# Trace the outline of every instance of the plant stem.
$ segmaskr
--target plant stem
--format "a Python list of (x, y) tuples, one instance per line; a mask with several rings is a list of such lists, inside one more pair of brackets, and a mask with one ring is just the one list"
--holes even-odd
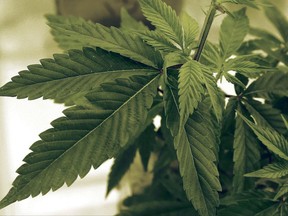
[(206, 41), (212, 24), (216, 13), (216, 9), (215, 0), (212, 0), (211, 3), (210, 7), (206, 16), (203, 27), (201, 31), (199, 42), (197, 48), (198, 46), (198, 48), (195, 54), (193, 59), (197, 61), (199, 61), (200, 57), (204, 47)]

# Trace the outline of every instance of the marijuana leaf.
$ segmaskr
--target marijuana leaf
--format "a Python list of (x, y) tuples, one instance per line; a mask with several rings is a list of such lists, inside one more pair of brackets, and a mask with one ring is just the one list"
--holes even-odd
[(253, 8), (254, 8), (258, 9), (257, 2), (256, 4), (255, 0), (221, 0), (221, 3), (228, 3), (241, 4), (249, 6)]
[(179, 93), (178, 91), (179, 97), (180, 120), (180, 126), (181, 128), (183, 124), (184, 125), (190, 114), (192, 114), (195, 108), (197, 108), (198, 104), (202, 99), (202, 97), (205, 92), (205, 90), (203, 86), (204, 82), (200, 63), (196, 62), (198, 61), (191, 60), (181, 66), (179, 73), (178, 84)]
[(184, 126), (184, 130), (179, 131), (174, 141), (174, 144), (176, 151), (179, 164), (180, 173), (183, 180), (183, 186), (186, 193), (187, 197), (192, 203), (194, 207), (199, 213), (201, 215), (215, 215), (215, 208), (218, 204), (219, 200), (217, 191), (221, 191), (221, 186), (218, 177), (218, 171), (214, 161), (216, 161), (216, 157), (214, 151), (217, 145), (217, 140), (216, 135), (214, 132), (215, 125), (211, 121), (213, 118), (207, 107), (210, 104), (208, 99), (200, 103), (198, 107), (188, 119)]
[(269, 178), (279, 178), (287, 175), (288, 173), (288, 161), (280, 161), (282, 162), (277, 162), (270, 164), (266, 166), (262, 169), (256, 171), (244, 175), (247, 177), (252, 177)]
[(288, 182), (286, 181), (279, 189), (278, 193), (275, 195), (274, 199), (276, 200), (280, 198), (282, 196), (288, 193)]
[[(184, 45), (188, 50), (188, 52), (190, 52), (193, 47), (194, 43), (195, 43), (195, 39), (199, 32), (199, 26), (196, 20), (189, 15), (185, 12), (182, 12), (180, 16), (180, 20), (183, 27), (184, 33), (184, 37), (185, 45)], [(190, 53), (188, 53), (189, 56)]]
[(266, 73), (250, 84), (243, 94), (248, 96), (249, 95), (254, 97), (258, 97), (263, 98), (269, 100), (273, 99), (276, 96), (287, 96), (288, 94), (288, 88), (287, 83), (288, 77), (288, 73), (280, 72), (282, 71), (276, 71), (278, 72), (274, 72)]
[(246, 108), (251, 114), (258, 124), (262, 126), (263, 127), (268, 127), (272, 129), (273, 128), (278, 132), (282, 134), (286, 134), (287, 133), (287, 129), (283, 120), (281, 117), (281, 113), (280, 110), (274, 108), (272, 105), (268, 104), (264, 104), (260, 102), (253, 100), (243, 100)]
[(179, 50), (171, 40), (164, 35), (159, 32), (161, 31), (156, 30), (154, 31), (149, 31), (141, 32), (141, 34), (139, 34), (140, 37), (150, 45), (152, 46), (156, 49), (160, 51), (168, 52), (173, 52)]
[(213, 75), (213, 74), (208, 67), (206, 67), (203, 65), (201, 65), (203, 76), (203, 80), (207, 89), (212, 105), (217, 119), (220, 122), (222, 119), (222, 115), (224, 104), (223, 100), (224, 100), (219, 89), (217, 85), (216, 80)]
[(251, 122), (241, 114), (238, 111), (238, 114), (253, 131), (257, 136), (262, 143), (270, 150), (282, 158), (286, 160), (288, 160), (288, 142), (286, 138), (282, 135), (278, 133), (273, 129), (266, 127), (262, 127), (262, 126), (258, 124), (256, 125)]
[(135, 76), (128, 79), (117, 79), (112, 83), (105, 83), (99, 88), (86, 96), (91, 104), (90, 108), (78, 106), (70, 108), (64, 111), (65, 117), (60, 118), (52, 122), (52, 128), (40, 134), (41, 140), (33, 144), (31, 147), (32, 152), (24, 158), (25, 164), (20, 167), (17, 171), (19, 175), (14, 182), (12, 188), (6, 196), (0, 203), (0, 209), (18, 200), (24, 199), (30, 196), (35, 197), (40, 193), (45, 194), (51, 189), (55, 191), (65, 183), (69, 186), (75, 181), (78, 175), (82, 178), (88, 173), (92, 165), (95, 169), (107, 159), (117, 156), (130, 140), (135, 138), (139, 129), (145, 122), (148, 110), (151, 106), (155, 95), (159, 76), (153, 76)]
[(108, 28), (100, 24), (95, 24), (91, 22), (84, 20), (80, 18), (68, 18), (51, 15), (47, 16), (49, 22), (48, 23), (52, 30), (55, 39), (64, 49), (79, 48), (86, 46), (99, 47), (103, 49), (121, 54), (121, 55), (150, 66), (157, 68), (161, 68), (162, 63), (162, 59), (160, 53), (156, 51), (151, 47), (144, 42), (139, 36), (122, 31), (114, 27)]
[(157, 74), (156, 70), (148, 67), (142, 64), (138, 63), (114, 53), (110, 53), (101, 49), (84, 48), (83, 51), (75, 50), (70, 50), (69, 55), (59, 54), (54, 55), (54, 59), (44, 59), (40, 61), (42, 65), (32, 65), (28, 66), (28, 71), (21, 71), (18, 76), (13, 77), (12, 81), (0, 88), (0, 96), (17, 96), (17, 98), (24, 98), (28, 97), (29, 100), (37, 99), (43, 96), (44, 99), (54, 99), (58, 102), (70, 103), (74, 104), (75, 100), (80, 97), (84, 97), (85, 94), (101, 85), (102, 83), (111, 81), (117, 78), (127, 78), (137, 74), (140, 75)]
[(238, 11), (233, 13), (233, 17), (231, 16), (227, 16), (223, 21), (220, 28), (220, 36), (219, 40), (220, 46), (220, 53), (223, 60), (223, 62), (233, 54), (240, 46), (249, 29), (249, 25), (247, 16), (245, 14), (245, 9), (242, 9)]
[(118, 155), (117, 156), (115, 159), (110, 171), (107, 185), (106, 197), (110, 193), (112, 189), (118, 185), (125, 174), (129, 169), (131, 164), (133, 163), (136, 154), (137, 148), (137, 146), (135, 145), (130, 145), (130, 146)]
[(275, 5), (271, 4), (271, 2), (266, 0), (266, 2), (270, 5), (266, 7), (264, 7), (265, 13), (268, 18), (271, 22), (276, 28), (282, 37), (285, 42), (287, 42), (288, 40), (288, 28), (287, 30), (288, 25), (288, 21), (286, 17)]
[[(243, 190), (247, 188), (247, 184), (243, 175), (248, 172), (253, 171), (259, 168), (258, 163), (260, 159), (260, 153), (257, 144), (257, 140), (255, 136), (249, 127), (245, 123), (241, 117), (238, 114), (236, 117), (236, 124), (235, 128), (234, 141), (233, 145), (234, 151), (233, 159), (234, 163), (233, 174), (234, 172), (233, 185), (234, 193), (242, 192)], [(241, 106), (241, 104), (238, 104), (238, 113), (244, 114), (245, 110)]]
[(184, 38), (183, 34), (183, 30), (178, 17), (177, 16), (175, 11), (169, 6), (162, 1), (160, 0), (152, 0), (148, 1), (144, 0), (139, 0), (142, 11), (149, 21), (151, 21), (154, 26), (156, 26), (156, 29), (164, 33), (167, 37), (172, 39), (175, 42), (184, 50), (184, 44), (183, 40)]

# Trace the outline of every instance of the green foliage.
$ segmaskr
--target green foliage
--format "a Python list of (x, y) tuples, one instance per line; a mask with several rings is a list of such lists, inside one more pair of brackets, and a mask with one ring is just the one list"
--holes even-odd
[(204, 82), (203, 80), (201, 67), (199, 63), (197, 61), (191, 60), (186, 63), (181, 67), (179, 71), (178, 86), (179, 92), (178, 90), (179, 99), (180, 121), (180, 127), (184, 127), (183, 126), (186, 122), (190, 114), (194, 113), (194, 109), (198, 107), (198, 103), (202, 100), (202, 97), (204, 93), (204, 88), (203, 86)]
[[(31, 152), (23, 159), (24, 163), (17, 171), (18, 175), (11, 189), (0, 203), (0, 208), (24, 199), (57, 190), (65, 184), (69, 186), (79, 177), (84, 178), (92, 167), (96, 169), (108, 159), (114, 158), (107, 186), (107, 194), (118, 185), (136, 159), (140, 158), (143, 168), (140, 172), (151, 172), (154, 180), (138, 194), (133, 194), (125, 199), (119, 208), (119, 215), (197, 215), (201, 216), (228, 215), (287, 215), (288, 171), (288, 130), (287, 125), (288, 89), (287, 18), (276, 8), (262, 4), (264, 12), (280, 34), (280, 38), (269, 31), (250, 27), (245, 7), (237, 11), (228, 11), (224, 3), (242, 4), (259, 9), (254, 0), (212, 0), (205, 23), (198, 39), (199, 27), (197, 21), (184, 12), (179, 17), (172, 8), (160, 0), (138, 0), (144, 15), (153, 24), (153, 30), (133, 18), (125, 9), (121, 9), (121, 28), (107, 27), (80, 18), (49, 15), (47, 19), (53, 35), (66, 54), (55, 54), (52, 59), (39, 60), (41, 64), (28, 66), (28, 70), (22, 71), (0, 89), (0, 96), (34, 99), (43, 97), (70, 106), (64, 110), (64, 116), (53, 121), (52, 127), (40, 134), (40, 139), (31, 146)], [(216, 10), (227, 13), (220, 27), (219, 45), (206, 41)], [(235, 89), (235, 95), (226, 94), (218, 85), (223, 76)], [(153, 125), (153, 120), (157, 115), (162, 117), (159, 129)], [(255, 35), (252, 40), (245, 40), (247, 34)]]
[(288, 141), (283, 135), (278, 133), (273, 129), (271, 129), (267, 127), (263, 127), (259, 125), (256, 125), (252, 123), (238, 112), (238, 113), (245, 122), (253, 131), (257, 136), (262, 143), (270, 150), (282, 158), (286, 160), (288, 160)]
[(174, 10), (169, 6), (164, 3), (160, 0), (150, 0), (152, 1), (139, 0), (143, 13), (147, 18), (156, 28), (158, 30), (162, 32), (169, 38), (173, 41), (177, 43), (181, 48), (182, 49), (184, 49), (184, 43), (183, 30), (178, 17), (177, 16)]
[(45, 99), (54, 99), (58, 102), (66, 102), (71, 103), (79, 98), (83, 97), (90, 91), (98, 87), (105, 82), (110, 82), (118, 78), (128, 78), (134, 75), (141, 75), (157, 74), (157, 71), (142, 64), (138, 63), (114, 53), (110, 53), (99, 48), (95, 49), (89, 48), (84, 48), (83, 51), (77, 50), (70, 50), (69, 55), (61, 54), (54, 55), (54, 59), (44, 59), (40, 61), (42, 65), (32, 65), (28, 66), (28, 70), (19, 72), (19, 75), (12, 78), (12, 81), (3, 86), (0, 90), (0, 95), (5, 96), (16, 96), (20, 99), (28, 97), (29, 101), (35, 99), (42, 97)]
[[(121, 54), (121, 55), (150, 66), (155, 67), (161, 67), (161, 57), (159, 53), (149, 46), (142, 41), (140, 37), (135, 35), (124, 32), (114, 27), (108, 28), (99, 24), (94, 24), (78, 18), (76, 22), (74, 18), (57, 17), (57, 16), (50, 15), (47, 16), (49, 25), (52, 29), (52, 34), (54, 35), (55, 39), (64, 49), (68, 49), (79, 48), (79, 46), (86, 46), (99, 47), (103, 49)], [(77, 46), (74, 45), (76, 41)]]
[(109, 174), (109, 180), (108, 178), (106, 197), (110, 193), (112, 189), (118, 185), (125, 174), (129, 169), (131, 164), (133, 163), (136, 154), (137, 148), (137, 146), (136, 145), (132, 145), (126, 149), (118, 155), (113, 164), (111, 168), (111, 170)]
[[(234, 171), (233, 185), (234, 193), (242, 192), (245, 189), (250, 187), (247, 187), (247, 181), (245, 181), (243, 174), (253, 171), (259, 168), (258, 162), (260, 159), (260, 154), (257, 143), (257, 140), (253, 133), (240, 116), (236, 115), (236, 121), (233, 146), (234, 148), (234, 153), (233, 157), (234, 165), (233, 173)], [(244, 115), (245, 111), (239, 103), (237, 108), (238, 112)]]
[(284, 161), (280, 162), (276, 162), (268, 165), (262, 169), (256, 171), (245, 175), (247, 177), (253, 177), (270, 178), (279, 178), (287, 175), (288, 173), (288, 163), (287, 161)]
[(229, 57), (236, 52), (236, 51), (240, 46), (249, 29), (249, 24), (247, 16), (245, 14), (245, 8), (233, 13), (233, 17), (231, 16), (227, 16), (223, 21), (221, 25), (220, 32), (220, 54), (223, 60), (227, 59)]

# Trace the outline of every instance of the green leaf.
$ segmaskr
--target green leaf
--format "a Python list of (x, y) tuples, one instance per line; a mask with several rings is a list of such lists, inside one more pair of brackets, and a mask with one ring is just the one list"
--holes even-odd
[(108, 196), (112, 189), (113, 189), (118, 185), (125, 174), (129, 169), (134, 160), (136, 154), (137, 148), (137, 146), (135, 145), (130, 145), (130, 146), (119, 154), (115, 159), (110, 171), (108, 179), (107, 186), (106, 197)]
[[(195, 42), (195, 39), (199, 32), (199, 26), (197, 21), (184, 11), (183, 11), (180, 16), (180, 20), (183, 27), (184, 33), (184, 40), (185, 44), (184, 47), (186, 47), (190, 52)], [(189, 52), (188, 54), (190, 54)]]
[(127, 209), (123, 209), (118, 215), (119, 216), (168, 216), (175, 216), (179, 215), (188, 216), (193, 215), (197, 216), (198, 215), (196, 211), (192, 208), (191, 204), (186, 202), (172, 201), (167, 201), (157, 200), (155, 201), (151, 200), (153, 201), (148, 201), (133, 205)]
[[(109, 28), (104, 26), (100, 24), (95, 24), (91, 22), (84, 20), (80, 18), (74, 18), (68, 17), (68, 18), (49, 15), (47, 17), (49, 26), (52, 28), (52, 33), (55, 39), (60, 45), (63, 49), (79, 48), (85, 46), (99, 47), (103, 49), (121, 54), (121, 55), (150, 66), (157, 68), (161, 68), (162, 63), (162, 59), (160, 53), (156, 51), (151, 47), (144, 42), (139, 36), (122, 31), (114, 27)], [(75, 44), (77, 45), (71, 45), (71, 43)]]
[(247, 89), (245, 90), (244, 95), (250, 95), (254, 97), (258, 97), (263, 98), (268, 100), (272, 100), (275, 95), (280, 97), (283, 96), (288, 96), (288, 87), (287, 83), (288, 77), (288, 73), (278, 71), (276, 72), (270, 72), (266, 73), (249, 85)]
[(136, 32), (134, 33), (141, 31), (145, 31), (149, 28), (142, 23), (144, 22), (138, 21), (131, 16), (128, 12), (125, 7), (122, 7), (120, 12), (121, 16), (121, 20), (120, 29), (124, 31), (131, 32)]
[(249, 24), (247, 16), (245, 14), (246, 9), (241, 9), (238, 11), (233, 13), (233, 17), (231, 16), (227, 16), (223, 21), (220, 28), (220, 37), (219, 41), (220, 45), (220, 53), (223, 62), (233, 54), (240, 46), (249, 30)]
[(241, 4), (249, 6), (253, 8), (254, 8), (258, 9), (257, 2), (256, 4), (255, 0), (221, 0), (222, 3), (228, 3)]
[(233, 85), (238, 85), (242, 88), (244, 89), (246, 88), (245, 84), (243, 84), (241, 80), (239, 80), (236, 76), (229, 74), (231, 73), (226, 72), (222, 73), (224, 74), (224, 76), (228, 82), (235, 84)]
[(260, 200), (258, 199), (254, 200), (252, 199), (248, 201), (240, 202), (240, 203), (233, 205), (229, 206), (226, 208), (219, 210), (217, 215), (220, 216), (268, 216), (266, 215), (273, 216), (277, 216), (281, 215), (278, 211), (279, 205), (278, 203), (268, 200), (264, 199)]
[(179, 97), (180, 120), (180, 127), (185, 124), (186, 121), (190, 114), (192, 114), (197, 107), (198, 107), (198, 103), (202, 100), (203, 97), (202, 97), (205, 92), (205, 90), (203, 86), (204, 82), (201, 66), (197, 61), (191, 60), (190, 61), (186, 63), (180, 68), (178, 81)]
[[(233, 147), (234, 149), (233, 161), (234, 163), (233, 174), (234, 172), (233, 183), (233, 193), (238, 193), (250, 187), (249, 182), (244, 178), (244, 174), (255, 170), (259, 168), (260, 154), (256, 137), (251, 130), (245, 123), (241, 117), (238, 114), (236, 117), (236, 122)], [(244, 114), (245, 110), (241, 106), (241, 104), (238, 104), (238, 113)]]
[(288, 122), (285, 117), (284, 115), (281, 115), (283, 121), (287, 130), (288, 130)]
[(268, 68), (260, 65), (255, 62), (248, 60), (250, 59), (254, 56), (248, 55), (246, 56), (238, 56), (232, 59), (230, 59), (226, 62), (224, 64), (224, 71), (234, 71), (238, 72), (247, 77), (252, 78), (256, 78), (262, 73), (268, 70)]
[(288, 160), (288, 142), (286, 138), (285, 140), (285, 137), (278, 133), (273, 129), (267, 127), (263, 127), (258, 124), (256, 125), (251, 122), (246, 118), (238, 112), (238, 114), (253, 131), (257, 136), (259, 139), (268, 149), (276, 154), (282, 158), (286, 160)]
[(213, 74), (209, 68), (202, 65), (203, 80), (207, 89), (212, 105), (217, 119), (219, 122), (222, 120), (222, 116), (224, 105), (224, 101), (223, 103), (224, 98), (219, 89), (217, 85), (216, 79), (214, 78)]
[(220, 216), (263, 216), (272, 215), (276, 216), (277, 208), (280, 207), (278, 202), (273, 201), (270, 193), (258, 190), (250, 190), (252, 191), (247, 191), (230, 196), (226, 196), (225, 198), (221, 200), (221, 205), (224, 205), (225, 207), (219, 210), (217, 215)]
[(178, 83), (177, 79), (171, 75), (168, 78), (167, 83), (163, 82), (162, 84), (163, 90), (163, 95), (166, 124), (168, 129), (170, 130), (173, 137), (177, 134), (179, 130), (179, 126), (180, 112), (178, 105), (179, 98), (177, 89)]
[(184, 130), (179, 131), (174, 141), (174, 144), (176, 151), (179, 164), (180, 173), (183, 180), (183, 186), (186, 193), (187, 197), (192, 203), (194, 207), (199, 213), (202, 216), (215, 215), (215, 207), (218, 206), (219, 200), (217, 191), (221, 191), (221, 186), (218, 177), (219, 176), (217, 168), (215, 164), (216, 158), (214, 151), (217, 145), (217, 138), (215, 132), (214, 134), (215, 127), (211, 113), (207, 110), (207, 106), (209, 106), (209, 100), (207, 99), (200, 103), (198, 107), (188, 119), (184, 127)]
[(156, 49), (160, 51), (168, 52), (173, 52), (179, 50), (179, 48), (173, 44), (173, 41), (172, 41), (164, 35), (159, 32), (161, 31), (157, 31), (157, 30), (155, 31), (145, 31), (140, 33), (139, 36), (150, 45), (154, 47)]
[(253, 45), (257, 47), (258, 47), (258, 49), (263, 51), (268, 54), (268, 57), (272, 58), (278, 61), (280, 61), (287, 65), (288, 65), (288, 54), (284, 52), (283, 51), (283, 50), (278, 48), (273, 41), (266, 40), (262, 39), (257, 39), (253, 41)]
[(153, 97), (155, 97), (159, 76), (135, 76), (128, 79), (118, 79), (111, 83), (103, 83), (100, 88), (88, 94), (87, 98), (91, 103), (92, 108), (78, 106), (72, 107), (64, 111), (65, 117), (60, 118), (52, 122), (52, 128), (40, 134), (41, 140), (34, 143), (31, 147), (32, 152), (24, 158), (25, 164), (20, 167), (17, 171), (19, 175), (13, 183), (13, 187), (6, 196), (0, 203), (0, 209), (16, 201), (22, 200), (30, 196), (35, 197), (41, 193), (46, 194), (51, 188), (54, 192), (65, 183), (69, 186), (76, 180), (79, 175), (82, 179), (88, 173), (92, 165), (95, 169), (108, 159), (116, 156), (127, 144), (131, 140), (135, 139), (139, 129), (146, 122), (147, 113), (153, 102)]
[(155, 127), (152, 123), (152, 125), (148, 126), (145, 130), (136, 141), (137, 147), (138, 145), (141, 161), (145, 172), (146, 171), (147, 173), (148, 169), (148, 166), (150, 157), (153, 150), (154, 145), (155, 147), (156, 137)]
[(288, 40), (288, 21), (286, 15), (283, 14), (275, 5), (271, 4), (271, 2), (266, 0), (266, 1), (269, 5), (266, 7), (264, 7), (264, 10), (266, 15), (270, 21), (276, 28), (282, 37), (285, 42), (287, 42)]
[(172, 75), (168, 78), (169, 83), (163, 83), (164, 97), (164, 104), (166, 119), (166, 123), (172, 134), (175, 138), (174, 143), (176, 150), (180, 171), (183, 181), (184, 187), (187, 197), (192, 203), (195, 209), (202, 213), (199, 215), (213, 215), (215, 208), (218, 204), (218, 197), (217, 190), (222, 190), (217, 177), (218, 173), (216, 166), (212, 161), (216, 161), (215, 151), (218, 147), (218, 134), (216, 134), (215, 125), (216, 120), (207, 107), (211, 106), (210, 101), (206, 100), (202, 101), (194, 112), (193, 115), (188, 118), (183, 131), (179, 130), (179, 126), (180, 112), (178, 104), (177, 81)]
[(250, 27), (249, 32), (249, 34), (251, 34), (258, 37), (258, 38), (267, 40), (274, 43), (275, 45), (275, 46), (280, 48), (282, 42), (279, 39), (269, 32), (265, 30), (252, 27)]
[(178, 17), (177, 16), (175, 11), (169, 6), (161, 0), (152, 0), (148, 1), (144, 0), (139, 0), (140, 5), (143, 13), (145, 17), (147, 17), (148, 20), (152, 22), (152, 23), (156, 28), (156, 29), (160, 31), (169, 38), (170, 38), (175, 42), (183, 49), (184, 49), (184, 45), (183, 41), (184, 37), (183, 34), (183, 30)]
[(263, 127), (268, 127), (275, 130), (280, 133), (283, 134), (287, 133), (287, 129), (281, 117), (281, 113), (280, 110), (273, 108), (273, 106), (269, 104), (264, 104), (260, 102), (253, 100), (247, 100), (249, 101), (244, 101), (245, 106), (259, 125)]
[(19, 72), (19, 75), (12, 78), (12, 81), (0, 88), (0, 96), (17, 96), (17, 98), (27, 98), (30, 100), (39, 98), (43, 96), (44, 99), (56, 99), (57, 102), (65, 102), (73, 100), (74, 97), (82, 97), (90, 91), (98, 87), (103, 83), (111, 81), (117, 78), (127, 78), (136, 75), (143, 75), (156, 74), (157, 71), (142, 64), (138, 63), (114, 53), (111, 53), (98, 48), (96, 50), (91, 48), (84, 48), (83, 51), (75, 50), (70, 50), (68, 55), (60, 54), (54, 55), (54, 59), (46, 59), (40, 60), (41, 65), (32, 65), (28, 66), (28, 70)]
[(275, 194), (274, 200), (276, 200), (288, 193), (288, 182), (286, 181), (279, 189), (279, 190), (276, 195)]
[(213, 44), (208, 41), (205, 44), (204, 48), (201, 55), (200, 62), (204, 65), (206, 65), (210, 67), (215, 71), (219, 71), (222, 66), (222, 62), (218, 46)]
[(247, 177), (251, 177), (268, 178), (280, 178), (287, 175), (288, 173), (288, 162), (286, 161), (282, 161), (280, 162), (276, 162), (268, 165), (261, 169), (244, 175)]

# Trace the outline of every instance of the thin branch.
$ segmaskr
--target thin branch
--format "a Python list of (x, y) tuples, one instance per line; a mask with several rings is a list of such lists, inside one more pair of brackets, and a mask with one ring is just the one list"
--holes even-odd
[(197, 48), (198, 46), (198, 48), (195, 54), (193, 59), (197, 61), (199, 61), (202, 52), (208, 36), (210, 29), (214, 19), (216, 13), (216, 9), (215, 0), (212, 0), (211, 3), (211, 4), (206, 17), (204, 23), (202, 30), (201, 31), (200, 38)]

